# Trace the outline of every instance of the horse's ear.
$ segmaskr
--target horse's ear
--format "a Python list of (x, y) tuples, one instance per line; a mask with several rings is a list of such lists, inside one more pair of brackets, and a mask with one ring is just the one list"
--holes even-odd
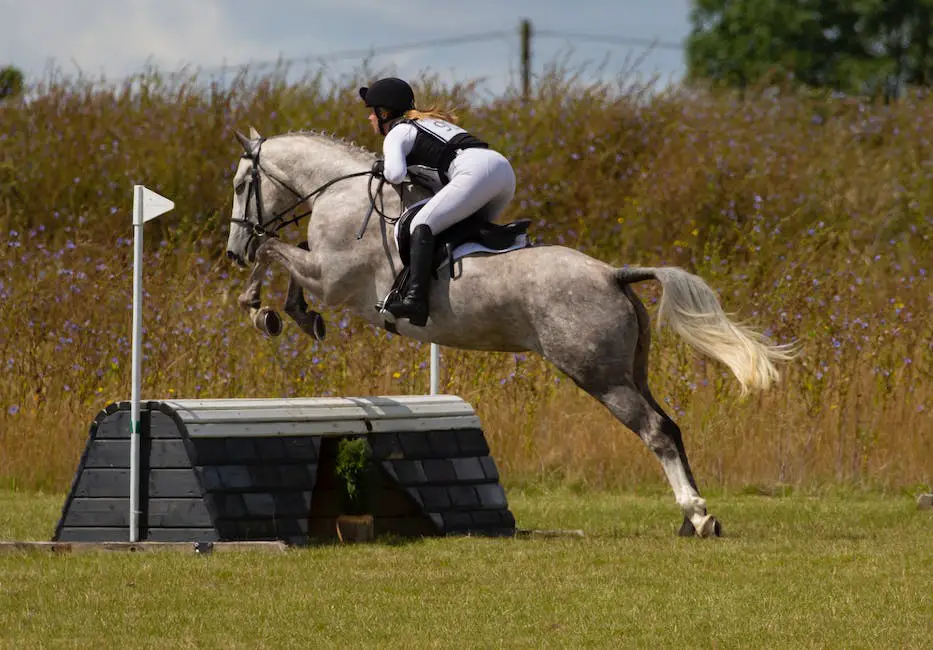
[(250, 138), (254, 140), (258, 140), (262, 137), (256, 129), (251, 125), (250, 128)]
[(247, 154), (252, 154), (252, 150), (253, 148), (251, 140), (237, 130), (235, 130), (235, 136)]

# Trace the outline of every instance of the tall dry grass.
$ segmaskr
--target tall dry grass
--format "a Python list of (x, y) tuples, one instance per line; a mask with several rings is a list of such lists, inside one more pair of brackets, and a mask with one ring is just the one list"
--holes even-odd
[[(723, 367), (697, 358), (669, 333), (655, 335), (651, 373), (654, 392), (680, 423), (700, 487), (856, 485), (901, 490), (933, 482), (933, 283), (930, 279), (933, 226), (933, 99), (918, 95), (892, 106), (789, 93), (734, 96), (682, 88), (654, 94), (644, 87), (583, 86), (558, 69), (547, 75), (528, 104), (514, 94), (472, 103), (469, 87), (446, 87), (434, 78), (420, 80), (419, 96), (459, 106), (465, 124), (512, 158), (520, 186), (507, 218), (533, 218), (537, 240), (575, 247), (614, 264), (679, 264), (705, 277), (720, 293), (726, 309), (766, 330), (776, 341), (802, 340), (805, 354), (788, 368), (778, 389), (743, 400)], [(344, 313), (327, 313), (330, 337), (323, 345), (299, 336), (294, 326), (277, 340), (265, 340), (249, 326), (234, 302), (246, 279), (222, 258), (237, 150), (232, 130), (253, 124), (266, 134), (305, 128), (327, 130), (377, 148), (350, 78), (333, 89), (315, 78), (288, 85), (279, 76), (242, 77), (228, 87), (150, 71), (120, 86), (53, 78), (31, 89), (25, 99), (0, 106), (0, 485), (62, 489), (68, 485), (93, 417), (107, 402), (128, 399), (131, 302), (130, 186), (140, 182), (175, 200), (177, 209), (146, 228), (144, 398), (399, 394), (427, 392), (426, 346), (377, 331)], [(557, 481), (592, 487), (630, 487), (664, 482), (658, 464), (639, 440), (544, 362), (534, 356), (443, 350), (442, 390), (463, 396), (477, 407), (506, 480)], [(281, 306), (285, 279), (271, 277), (270, 301)], [(657, 286), (638, 286), (649, 307), (657, 300)]]

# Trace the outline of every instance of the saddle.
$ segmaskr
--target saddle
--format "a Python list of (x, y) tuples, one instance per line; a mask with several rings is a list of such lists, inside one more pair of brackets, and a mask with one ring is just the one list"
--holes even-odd
[[(498, 254), (532, 245), (527, 235), (531, 219), (523, 219), (501, 225), (487, 221), (481, 213), (477, 213), (439, 233), (435, 233), (435, 244), (432, 263), (433, 277), (437, 278), (439, 270), (448, 263), (450, 279), (455, 279), (455, 260), (466, 256), (479, 253), (490, 254)], [(409, 207), (400, 217), (396, 225), (396, 239), (401, 259), (404, 266), (397, 276), (388, 295), (375, 306), (380, 312), (394, 295), (402, 295), (406, 292), (409, 278), (410, 254), (410, 227), (413, 219), (428, 200), (426, 200)], [(390, 331), (395, 331), (393, 323), (386, 325)]]
[[(453, 254), (455, 249), (464, 244), (475, 244), (491, 253), (507, 251), (520, 243), (520, 237), (527, 234), (531, 219), (524, 219), (500, 225), (485, 220), (481, 213), (477, 213), (440, 232), (435, 234), (435, 245), (433, 265), (435, 276), (439, 268), (449, 260), (451, 268), (450, 275), (454, 278), (453, 265)], [(407, 268), (410, 263), (409, 255), (410, 249), (410, 226), (412, 221), (427, 201), (410, 206), (400, 217), (396, 225), (396, 238), (403, 265)]]

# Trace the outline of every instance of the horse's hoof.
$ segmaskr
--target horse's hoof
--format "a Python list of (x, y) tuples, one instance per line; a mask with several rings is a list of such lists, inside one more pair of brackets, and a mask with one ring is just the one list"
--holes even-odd
[(701, 521), (698, 527), (696, 527), (696, 535), (701, 538), (712, 537), (721, 537), (721, 525), (715, 517), (708, 515), (706, 515)]
[(262, 308), (250, 310), (253, 323), (256, 328), (267, 336), (274, 337), (280, 335), (283, 329), (283, 324), (279, 315), (274, 311), (267, 307), (260, 307)]
[(324, 341), (326, 334), (326, 326), (323, 318), (319, 312), (312, 311), (308, 313), (310, 322), (307, 333), (309, 334), (318, 341)]
[(696, 535), (696, 529), (687, 517), (684, 517), (683, 522), (678, 532), (678, 536), (683, 537), (692, 537)]

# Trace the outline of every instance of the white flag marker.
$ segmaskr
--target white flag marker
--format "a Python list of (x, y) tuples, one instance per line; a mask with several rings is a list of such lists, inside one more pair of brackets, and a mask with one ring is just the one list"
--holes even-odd
[(142, 295), (143, 229), (143, 224), (174, 208), (174, 202), (156, 193), (141, 185), (134, 185), (133, 206), (134, 244), (133, 275), (133, 315), (131, 412), (130, 479), (129, 528), (130, 542), (139, 542), (139, 518), (141, 513), (139, 503), (140, 410), (142, 323), (141, 305)]
[[(134, 197), (134, 224), (138, 225), (144, 222), (147, 222), (174, 208), (174, 202), (140, 185), (134, 187), (137, 193)], [(137, 202), (139, 205), (139, 210), (137, 213)]]

